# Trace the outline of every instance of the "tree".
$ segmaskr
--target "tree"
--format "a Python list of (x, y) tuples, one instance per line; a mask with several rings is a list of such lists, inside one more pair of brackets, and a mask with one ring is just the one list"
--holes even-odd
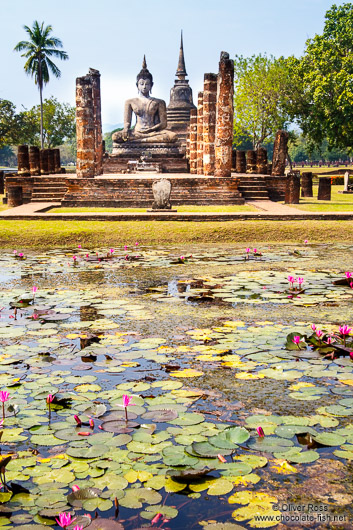
[(38, 134), (39, 128), (39, 122), (30, 114), (25, 110), (17, 113), (15, 105), (8, 100), (0, 99), (0, 148), (9, 145), (25, 143), (35, 143), (35, 139)]
[(44, 26), (44, 22), (40, 24), (36, 20), (31, 28), (24, 26), (25, 30), (29, 36), (30, 41), (21, 41), (15, 46), (14, 51), (26, 51), (21, 56), (27, 59), (24, 67), (25, 71), (28, 75), (34, 76), (35, 82), (38, 86), (40, 94), (40, 127), (41, 147), (44, 148), (43, 125), (43, 105), (42, 96), (43, 86), (49, 82), (49, 71), (57, 78), (61, 77), (61, 72), (51, 59), (53, 56), (63, 60), (67, 60), (69, 55), (65, 52), (56, 48), (63, 48), (61, 40), (50, 35), (52, 31), (52, 25)]
[(314, 146), (320, 146), (326, 138), (329, 148), (348, 149), (353, 149), (353, 3), (346, 3), (339, 6), (333, 5), (326, 13), (323, 33), (307, 41), (304, 56), (300, 60), (292, 58), (290, 67), (293, 74), (301, 85), (302, 89), (293, 100), (293, 106), (291, 110), (292, 117), (296, 119), (304, 134)]
[(40, 106), (36, 106), (29, 110), (28, 113), (39, 125), (41, 116), (41, 112), (43, 112), (43, 123), (42, 127), (43, 143), (47, 148), (52, 148), (60, 145), (66, 140), (72, 140), (75, 136), (76, 129), (75, 118), (75, 108), (66, 103), (60, 103), (55, 97), (51, 96), (49, 99), (45, 99), (41, 108)]
[(272, 56), (268, 57), (262, 54), (248, 58), (241, 56), (235, 56), (235, 76), (234, 109), (235, 113), (234, 126), (234, 142), (236, 146), (247, 136), (251, 137), (254, 149), (256, 149), (268, 139), (274, 136), (278, 129), (285, 129), (290, 121), (285, 101), (290, 81), (289, 76), (290, 72), (285, 61)]

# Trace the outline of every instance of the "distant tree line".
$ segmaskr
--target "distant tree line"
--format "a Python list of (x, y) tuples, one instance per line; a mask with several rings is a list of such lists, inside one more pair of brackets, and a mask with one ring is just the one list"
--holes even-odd
[(323, 33), (307, 41), (303, 56), (297, 59), (293, 56), (277, 58), (261, 54), (246, 58), (239, 56), (235, 57), (234, 134), (234, 146), (238, 148), (256, 148), (272, 144), (277, 129), (285, 129), (290, 131), (290, 144), (289, 153), (294, 161), (313, 159), (337, 160), (347, 158), (353, 149), (353, 3), (345, 3), (339, 6), (333, 5), (326, 13)]

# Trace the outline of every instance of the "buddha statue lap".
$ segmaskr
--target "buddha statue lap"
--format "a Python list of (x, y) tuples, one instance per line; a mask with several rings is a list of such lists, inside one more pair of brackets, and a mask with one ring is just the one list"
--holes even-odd
[[(137, 76), (137, 80), (138, 96), (130, 99), (125, 102), (124, 117), (124, 129), (114, 133), (112, 137), (113, 143), (116, 147), (120, 146), (125, 143), (151, 143), (155, 144), (162, 143), (174, 143), (177, 139), (177, 135), (167, 128), (167, 116), (166, 105), (164, 101), (150, 96), (153, 84), (153, 79), (152, 75), (147, 68), (145, 57), (144, 57), (142, 69)], [(131, 130), (132, 117), (134, 113), (136, 117), (136, 126)]]

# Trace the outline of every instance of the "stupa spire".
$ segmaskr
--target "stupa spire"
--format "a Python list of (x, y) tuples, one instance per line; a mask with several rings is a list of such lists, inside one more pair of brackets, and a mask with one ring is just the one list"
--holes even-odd
[(186, 69), (185, 66), (184, 54), (183, 45), (183, 38), (182, 29), (181, 31), (181, 41), (179, 55), (178, 68), (177, 66), (176, 76), (177, 76), (179, 80), (184, 80), (187, 75)]
[(147, 67), (145, 55), (144, 56), (143, 58), (142, 69), (147, 69)]

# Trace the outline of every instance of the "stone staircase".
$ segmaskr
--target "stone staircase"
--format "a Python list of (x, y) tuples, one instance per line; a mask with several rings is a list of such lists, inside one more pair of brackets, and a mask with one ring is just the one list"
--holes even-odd
[(241, 176), (237, 174), (233, 174), (233, 176), (236, 176), (240, 181), (238, 188), (241, 194), (245, 201), (254, 200), (270, 200), (264, 177), (259, 175), (249, 175)]
[(58, 175), (60, 176), (52, 175), (42, 176), (34, 179), (33, 186), (31, 202), (61, 202), (67, 190), (65, 182), (66, 175)]

